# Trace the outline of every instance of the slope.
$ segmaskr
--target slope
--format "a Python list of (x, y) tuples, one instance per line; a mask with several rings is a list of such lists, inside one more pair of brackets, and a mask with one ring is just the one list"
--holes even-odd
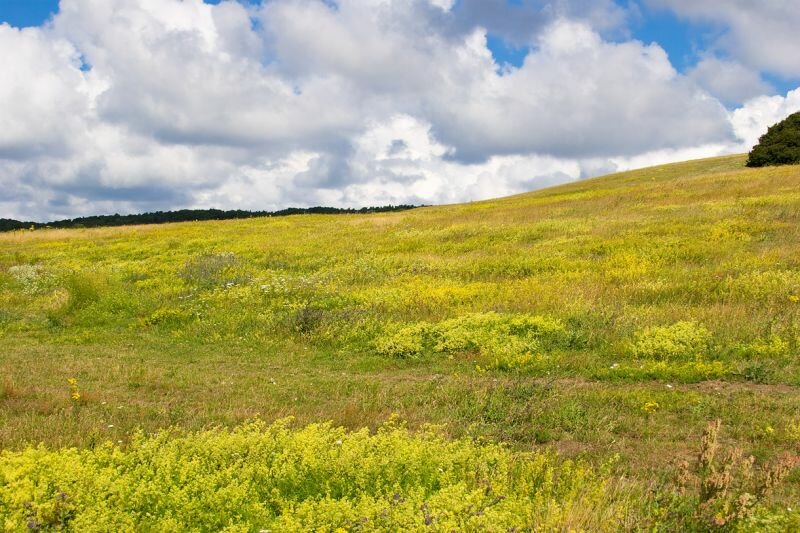
[[(0, 235), (0, 403), (0, 447), (18, 449), (29, 443), (89, 446), (108, 440), (128, 443), (138, 428), (150, 431), (175, 424), (182, 431), (237, 424), (258, 416), (269, 421), (290, 415), (302, 423), (330, 420), (347, 428), (378, 427), (395, 412), (414, 429), (430, 422), (444, 425), (447, 435), (497, 439), (523, 450), (553, 447), (563, 454), (600, 462), (618, 453), (617, 470), (643, 480), (667, 472), (671, 461), (690, 456), (708, 420), (722, 418), (730, 443), (764, 458), (795, 449), (800, 441), (800, 363), (800, 167), (745, 168), (741, 155), (636, 170), (496, 200), (372, 215), (306, 216), (77, 230), (21, 231)], [(793, 501), (799, 490), (796, 476), (777, 501)]]

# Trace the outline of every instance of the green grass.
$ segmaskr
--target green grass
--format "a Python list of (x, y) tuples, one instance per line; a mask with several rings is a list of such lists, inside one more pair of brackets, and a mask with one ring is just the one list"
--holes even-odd
[[(555, 449), (561, 458), (580, 458), (596, 468), (618, 455), (608, 479), (613, 486), (623, 478), (636, 497), (622, 505), (631, 516), (624, 527), (659, 521), (651, 484), (668, 487), (679, 461), (693, 457), (708, 421), (722, 419), (724, 443), (769, 462), (800, 445), (800, 167), (744, 168), (745, 156), (729, 156), (627, 172), (502, 199), (376, 215), (307, 216), (96, 229), (19, 231), (0, 235), (0, 448), (19, 451), (41, 442), (52, 451), (73, 446), (86, 451), (110, 441), (127, 450), (136, 434), (173, 426), (175, 434), (293, 416), (300, 426), (328, 420), (347, 429), (378, 428), (395, 413), (413, 430), (433, 422), (446, 437), (498, 440), (516, 453)], [(779, 528), (786, 527), (785, 510), (800, 501), (800, 475), (793, 473), (765, 503)], [(569, 527), (592, 529), (595, 522), (584, 516)], [(74, 377), (81, 398), (72, 401), (69, 379)]]

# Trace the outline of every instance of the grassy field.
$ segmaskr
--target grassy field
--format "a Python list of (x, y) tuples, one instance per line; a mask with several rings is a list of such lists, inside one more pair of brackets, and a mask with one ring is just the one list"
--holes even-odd
[[(36, 230), (0, 234), (0, 449), (0, 524), (13, 531), (28, 527), (88, 529), (237, 530), (432, 529), (599, 529), (703, 530), (715, 527), (787, 531), (800, 529), (800, 472), (795, 468), (800, 447), (800, 166), (746, 169), (741, 155), (632, 171), (497, 200), (373, 215), (306, 216), (82, 230)], [(378, 485), (363, 482), (353, 455), (332, 470), (305, 468), (311, 479), (288, 481), (279, 500), (207, 499), (218, 515), (179, 514), (180, 500), (137, 500), (118, 487), (139, 487), (142, 478), (159, 490), (152, 474), (120, 473), (134, 459), (155, 471), (183, 450), (200, 465), (233, 465), (205, 450), (207, 441), (245, 456), (269, 445), (300, 456), (320, 452), (303, 439), (350, 443), (365, 457), (384, 457), (379, 466), (364, 466)], [(132, 512), (97, 511), (104, 489)], [(269, 475), (253, 466), (248, 483), (284, 472), (278, 461)], [(319, 479), (341, 475), (353, 490), (331, 488)], [(721, 421), (717, 459), (707, 460), (715, 437), (714, 420)], [(103, 485), (95, 481), (113, 464), (120, 476)], [(413, 453), (419, 446), (439, 450), (433, 457)], [(248, 486), (233, 474), (226, 486)], [(236, 515), (225, 501), (250, 509)], [(446, 456), (452, 453), (466, 458), (454, 466)], [(420, 475), (399, 475), (393, 463)]]

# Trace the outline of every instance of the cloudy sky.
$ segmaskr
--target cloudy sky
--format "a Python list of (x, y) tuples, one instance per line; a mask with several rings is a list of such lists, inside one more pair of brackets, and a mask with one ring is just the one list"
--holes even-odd
[(800, 109), (800, 11), (797, 0), (432, 0), (60, 0), (0, 0), (0, 218), (43, 220), (92, 214), (200, 207), (263, 209), (316, 205), (359, 206), (398, 203), (450, 203), (500, 196), (615, 171), (669, 161), (747, 151), (769, 125)]

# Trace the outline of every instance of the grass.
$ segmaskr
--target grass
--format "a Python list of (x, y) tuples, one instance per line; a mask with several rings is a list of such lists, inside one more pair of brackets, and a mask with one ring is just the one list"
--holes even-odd
[[(800, 445), (800, 167), (744, 168), (745, 156), (732, 156), (632, 171), (497, 200), (373, 215), (306, 216), (95, 229), (19, 231), (0, 235), (0, 448), (21, 453), (30, 445), (93, 450), (109, 441), (127, 449), (140, 430), (149, 433), (172, 425), (176, 434), (197, 435), (213, 426), (234, 427), (257, 418), (270, 421), (293, 415), (299, 426), (328, 420), (349, 430), (381, 427), (394, 413), (415, 430), (433, 422), (445, 436), (503, 442), (514, 454), (556, 449), (561, 459), (579, 459), (596, 468), (617, 456), (607, 482), (638, 495), (619, 505), (631, 515), (624, 528), (661, 521), (678, 528), (679, 515), (710, 523), (701, 512), (660, 510), (652, 483), (666, 488), (678, 471), (677, 464), (693, 455), (709, 420), (721, 419), (723, 443), (769, 463)], [(759, 529), (790, 528), (800, 494), (800, 476), (794, 471), (751, 517)], [(584, 517), (563, 527), (597, 529)]]

